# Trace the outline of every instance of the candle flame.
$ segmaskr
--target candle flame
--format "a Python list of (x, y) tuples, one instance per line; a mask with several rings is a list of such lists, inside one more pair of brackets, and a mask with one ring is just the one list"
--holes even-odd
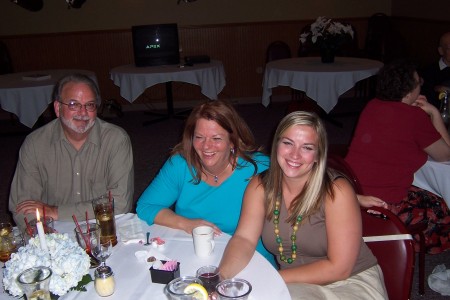
[(40, 220), (40, 216), (39, 211), (36, 207), (36, 218), (39, 223)]

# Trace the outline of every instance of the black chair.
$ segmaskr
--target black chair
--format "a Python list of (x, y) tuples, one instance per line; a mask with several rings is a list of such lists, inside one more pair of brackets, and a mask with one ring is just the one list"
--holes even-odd
[[(273, 42), (268, 45), (266, 52), (266, 64), (269, 62), (282, 59), (286, 59), (291, 58), (291, 51), (289, 46), (287, 43), (278, 40)], [(303, 92), (301, 92), (291, 88), (291, 95), (292, 101), (296, 100), (298, 96), (298, 94)]]
[(407, 57), (407, 49), (405, 40), (401, 34), (396, 30), (392, 23), (391, 17), (390, 17), (383, 13), (376, 13), (370, 17), (368, 21), (367, 32), (364, 49), (363, 50), (363, 56), (368, 58), (378, 60), (387, 63), (393, 60)]
[(288, 44), (282, 41), (274, 41), (267, 47), (266, 54), (266, 63), (276, 60), (283, 59), (291, 58), (291, 52), (290, 48)]
[(10, 54), (6, 45), (3, 41), (0, 41), (0, 75), (12, 73), (14, 72), (13, 70), (12, 61), (10, 55)]

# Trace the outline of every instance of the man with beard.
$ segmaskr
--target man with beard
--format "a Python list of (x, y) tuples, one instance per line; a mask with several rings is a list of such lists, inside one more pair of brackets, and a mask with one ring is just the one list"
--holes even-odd
[(114, 197), (115, 214), (130, 212), (134, 189), (134, 174), (132, 149), (129, 137), (123, 129), (97, 118), (97, 109), (101, 102), (98, 88), (93, 80), (86, 76), (78, 74), (73, 74), (64, 77), (56, 84), (53, 97), (54, 101), (53, 105), (57, 118), (28, 135), (20, 149), (18, 162), (10, 191), (9, 208), (17, 225), (23, 228), (25, 216), (29, 220), (34, 217), (38, 208), (41, 217), (44, 213), (56, 220), (72, 220), (72, 215), (83, 221), (87, 211), (90, 218), (94, 217), (91, 200), (107, 193)]

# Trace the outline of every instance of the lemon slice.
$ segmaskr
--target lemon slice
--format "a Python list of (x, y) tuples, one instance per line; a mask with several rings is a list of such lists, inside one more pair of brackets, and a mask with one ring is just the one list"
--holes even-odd
[(439, 100), (441, 100), (445, 98), (447, 94), (444, 90), (443, 92), (439, 93), (439, 97), (438, 95)]
[(184, 293), (189, 294), (195, 293), (193, 294), (193, 298), (195, 299), (200, 300), (208, 300), (208, 293), (205, 288), (201, 285), (197, 283), (191, 283), (184, 289)]

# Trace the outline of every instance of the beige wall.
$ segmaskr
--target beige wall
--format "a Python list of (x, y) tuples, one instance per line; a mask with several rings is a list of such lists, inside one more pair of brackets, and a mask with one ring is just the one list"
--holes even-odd
[(42, 10), (37, 12), (30, 12), (14, 4), (8, 0), (2, 0), (0, 4), (0, 36), (27, 34), (118, 29), (127, 29), (134, 25), (173, 22), (183, 25), (195, 25), (287, 20), (303, 20), (314, 19), (321, 14), (330, 17), (367, 17), (376, 12), (382, 12), (390, 14), (391, 0), (317, 0), (313, 1), (297, 0), (200, 0), (190, 3), (181, 3), (177, 6), (177, 0), (87, 0), (81, 9), (68, 9), (65, 0), (44, 0), (44, 6)]

